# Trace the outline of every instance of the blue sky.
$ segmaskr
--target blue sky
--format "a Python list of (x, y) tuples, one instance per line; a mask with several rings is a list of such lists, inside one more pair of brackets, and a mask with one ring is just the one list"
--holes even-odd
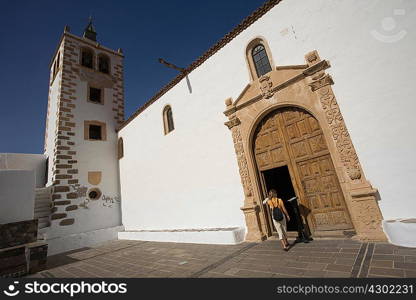
[(2, 60), (2, 72), (0, 72), (1, 93), (0, 126), (0, 153), (42, 153), (47, 102), (50, 59), (56, 47), (65, 25), (69, 25), (73, 34), (81, 35), (87, 23), (89, 14), (93, 16), (98, 41), (105, 46), (115, 49), (122, 48), (125, 55), (124, 65), (125, 87), (125, 113), (126, 119), (164, 85), (177, 75), (176, 71), (167, 68), (156, 61), (160, 57), (179, 66), (186, 67), (247, 16), (266, 1), (264, 0), (252, 0), (248, 1), (234, 0), (189, 1), (182, 0), (166, 1), (104, 1), (4, 1), (0, 1), (0, 56)]

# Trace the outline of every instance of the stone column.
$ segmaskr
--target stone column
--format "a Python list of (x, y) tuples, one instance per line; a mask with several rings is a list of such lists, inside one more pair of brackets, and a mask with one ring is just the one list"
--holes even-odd
[(241, 180), (245, 194), (244, 205), (241, 209), (244, 213), (247, 227), (246, 241), (258, 241), (265, 240), (266, 236), (262, 229), (260, 217), (260, 207), (254, 198), (252, 183), (250, 177), (242, 139), (240, 129), (240, 120), (233, 113), (225, 124), (231, 131), (238, 163)]
[[(339, 157), (347, 177), (347, 192), (349, 197), (345, 198), (349, 211), (350, 215), (359, 239), (366, 240), (386, 240), (381, 224), (383, 218), (377, 203), (376, 196), (378, 193), (365, 178), (358, 157), (347, 129), (339, 107), (331, 86), (334, 82), (330, 76), (322, 70), (310, 75), (312, 80), (309, 85), (319, 100), (330, 131)], [(306, 60), (309, 65), (313, 65), (321, 61), (316, 51), (306, 54)]]

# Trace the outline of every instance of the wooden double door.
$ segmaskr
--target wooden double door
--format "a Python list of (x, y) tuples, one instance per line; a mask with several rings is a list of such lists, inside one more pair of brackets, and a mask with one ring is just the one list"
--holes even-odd
[[(254, 153), (260, 178), (262, 178), (262, 172), (284, 166), (288, 167), (293, 187), (301, 205), (303, 213), (307, 215), (308, 225), (315, 231), (344, 230), (353, 228), (345, 203), (340, 185), (322, 130), (318, 122), (310, 113), (298, 108), (290, 107), (276, 110), (267, 115), (257, 127), (254, 137)], [(283, 178), (273, 178), (273, 180), (286, 180)], [(266, 188), (263, 183), (264, 194)]]

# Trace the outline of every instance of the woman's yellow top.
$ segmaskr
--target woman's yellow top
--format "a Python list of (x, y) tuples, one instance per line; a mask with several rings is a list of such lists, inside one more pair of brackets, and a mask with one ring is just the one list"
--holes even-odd
[(273, 198), (268, 200), (267, 202), (270, 208), (272, 209), (276, 207), (279, 207), (281, 210), (284, 204), (281, 198), (279, 198), (273, 197)]

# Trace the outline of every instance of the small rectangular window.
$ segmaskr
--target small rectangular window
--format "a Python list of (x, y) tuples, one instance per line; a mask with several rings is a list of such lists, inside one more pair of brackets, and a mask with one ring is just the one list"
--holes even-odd
[(102, 140), (102, 127), (99, 125), (89, 125), (89, 139), (98, 140)]
[(85, 140), (96, 141), (105, 141), (107, 140), (106, 129), (106, 123), (95, 120), (87, 121), (86, 119), (84, 122), (84, 138)]
[(102, 103), (102, 96), (101, 89), (90, 87), (89, 90), (89, 101), (96, 103)]

